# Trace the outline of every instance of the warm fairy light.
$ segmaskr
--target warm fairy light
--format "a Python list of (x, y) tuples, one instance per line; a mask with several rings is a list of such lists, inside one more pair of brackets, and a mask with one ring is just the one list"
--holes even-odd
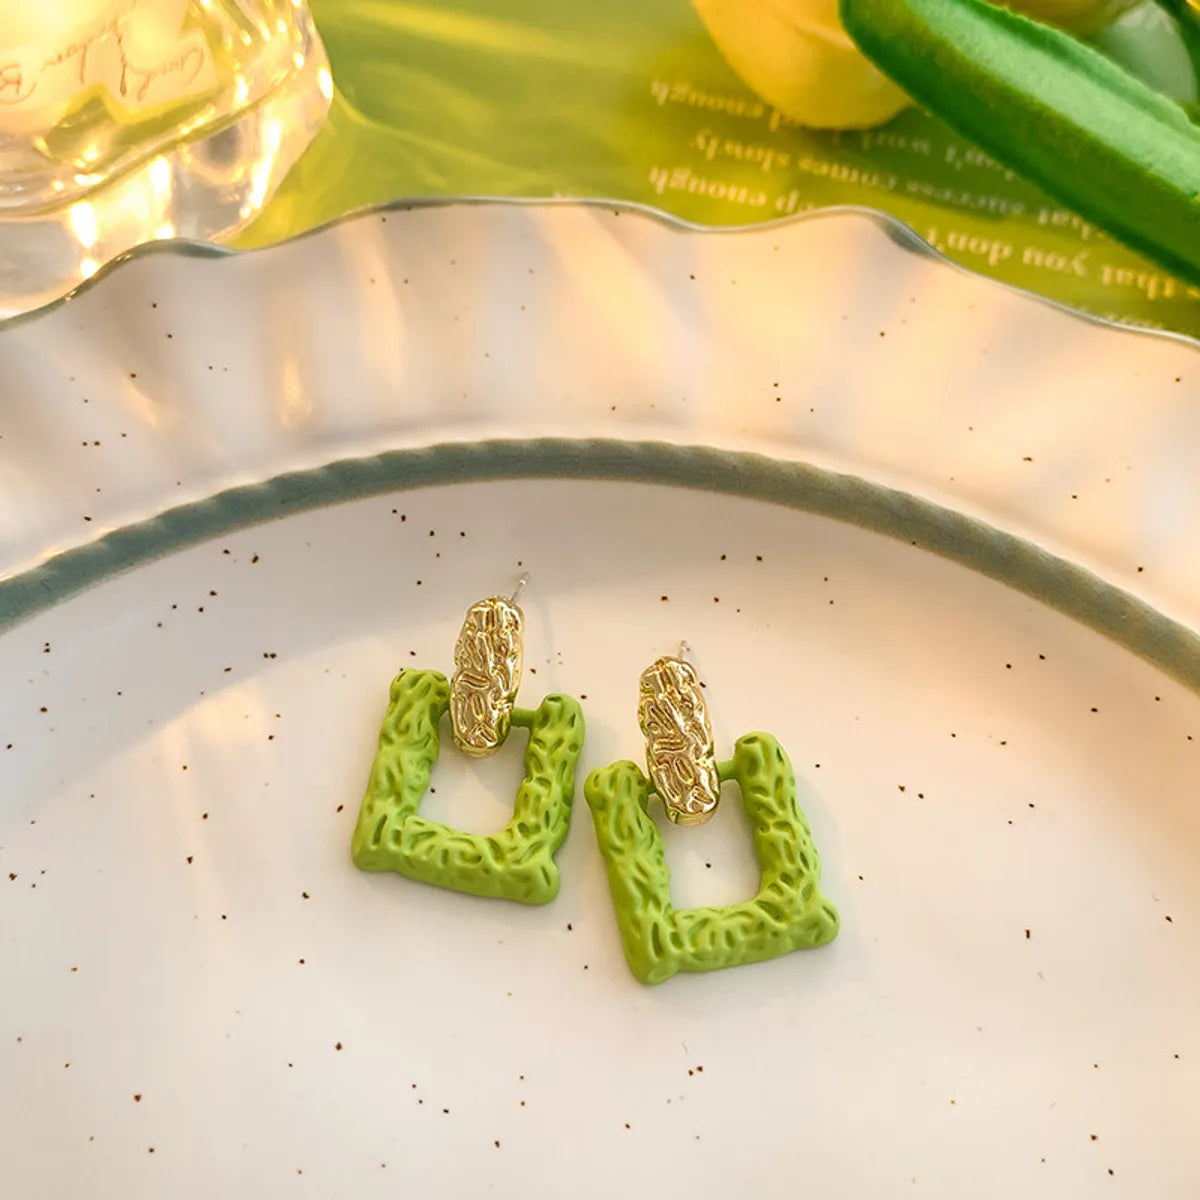
[(239, 74), (235, 77), (234, 82), (235, 102), (239, 105), (244, 104), (248, 98), (250, 91), (249, 84), (245, 77)]
[(318, 86), (321, 93), (326, 100), (331, 100), (333, 95), (333, 83), (331, 74), (328, 68), (322, 66), (318, 71)]
[(164, 199), (169, 195), (171, 188), (171, 167), (166, 158), (159, 156), (152, 161), (149, 168), (149, 176), (152, 189), (157, 199)]
[(302, 69), (306, 61), (305, 56), (300, 52), (298, 51), (293, 54), (293, 63), (297, 70)]
[(266, 122), (263, 127), (261, 152), (252, 169), (252, 183), (246, 206), (253, 213), (262, 207), (273, 176), (277, 154), (282, 143), (283, 129), (280, 121), (273, 119)]
[(80, 273), (83, 278), (89, 278), (97, 272), (99, 268), (99, 262), (91, 257), (87, 257), (80, 262), (79, 269)]
[(168, 240), (175, 237), (176, 231), (173, 224), (169, 222), (165, 222), (157, 227), (154, 232), (155, 238), (159, 240)]
[(86, 249), (90, 249), (95, 245), (98, 235), (97, 223), (94, 209), (88, 201), (79, 201), (70, 207), (68, 217), (72, 231), (80, 244)]

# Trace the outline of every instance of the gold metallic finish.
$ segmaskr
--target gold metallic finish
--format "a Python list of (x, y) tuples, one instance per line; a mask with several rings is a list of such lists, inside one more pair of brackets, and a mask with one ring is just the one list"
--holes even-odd
[(645, 670), (640, 678), (638, 720), (646, 742), (646, 760), (649, 776), (671, 822), (682, 825), (700, 825), (712, 817), (719, 802), (720, 787), (709, 714), (695, 669), (680, 658), (662, 657)]
[(482, 757), (496, 750), (507, 738), (512, 711), (522, 672), (524, 614), (511, 599), (494, 595), (471, 606), (466, 615), (454, 652), (455, 670), (451, 681), (449, 706), (453, 741), (469, 756)]

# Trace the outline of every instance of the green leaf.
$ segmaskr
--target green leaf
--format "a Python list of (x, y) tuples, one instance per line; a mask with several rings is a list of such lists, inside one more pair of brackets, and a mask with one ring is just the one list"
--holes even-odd
[(1200, 282), (1200, 133), (1182, 107), (1141, 82), (1103, 54), (1060, 31), (979, 0), (839, 0), (843, 23), (859, 48), (917, 100), (987, 152), (1111, 234), (1192, 282)]

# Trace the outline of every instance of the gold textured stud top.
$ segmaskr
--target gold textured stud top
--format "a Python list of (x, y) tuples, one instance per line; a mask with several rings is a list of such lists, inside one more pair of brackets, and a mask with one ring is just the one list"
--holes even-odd
[(709, 713), (695, 668), (682, 657), (689, 649), (684, 641), (678, 657), (662, 656), (643, 672), (639, 681), (638, 722), (646, 741), (646, 762), (651, 783), (663, 802), (667, 816), (674, 824), (701, 825), (712, 817), (720, 800), (720, 786)]
[(495, 751), (506, 740), (523, 667), (524, 614), (516, 602), (530, 575), (526, 572), (519, 577), (510, 597), (492, 596), (477, 602), (468, 609), (455, 648), (449, 707), (453, 740), (464, 753), (474, 757), (483, 757)]

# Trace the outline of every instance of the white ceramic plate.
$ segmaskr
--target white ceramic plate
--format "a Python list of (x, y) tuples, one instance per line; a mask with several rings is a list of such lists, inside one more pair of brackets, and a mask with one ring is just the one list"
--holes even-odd
[[(7, 1196), (798, 1196), (1194, 1196), (1200, 1181), (1192, 1131), (1200, 1070), (1199, 875), (1200, 571), (1191, 543), (1200, 524), (1200, 363), (1191, 344), (1102, 328), (914, 254), (884, 224), (854, 212), (741, 233), (702, 233), (593, 206), (496, 206), (376, 213), (273, 250), (228, 259), (152, 253), (0, 336), (0, 1140)], [(829, 948), (646, 989), (627, 973), (583, 796), (562, 852), (562, 894), (542, 910), (483, 901), (353, 869), (347, 849), (391, 675), (405, 664), (446, 668), (464, 608), (529, 568), (526, 704), (554, 689), (581, 695), (589, 727), (581, 771), (641, 752), (634, 708), (639, 669), (686, 635), (709, 689), (719, 750), (755, 727), (774, 731), (791, 753), (843, 932)], [(745, 821), (730, 802), (703, 830), (666, 830), (676, 903), (723, 903), (751, 892), (756, 874)], [(520, 767), (516, 747), (480, 766), (445, 753), (423, 812), (478, 831), (500, 825)]]

